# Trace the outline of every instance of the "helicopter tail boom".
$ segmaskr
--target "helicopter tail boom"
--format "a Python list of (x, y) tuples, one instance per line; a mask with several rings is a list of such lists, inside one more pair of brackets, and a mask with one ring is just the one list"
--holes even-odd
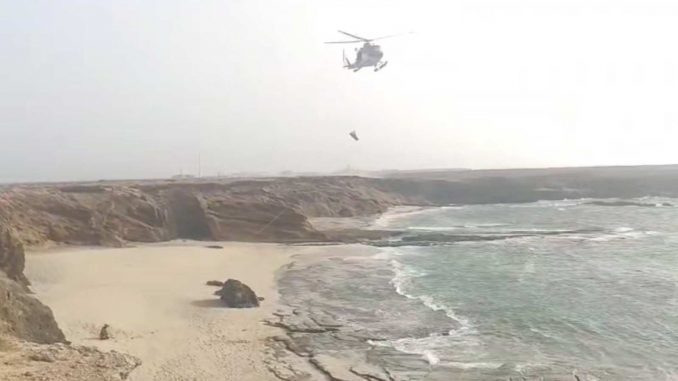
[(345, 54), (345, 50), (342, 50), (342, 57), (345, 69), (346, 68), (351, 68), (352, 65), (351, 64), (349, 60), (346, 56)]

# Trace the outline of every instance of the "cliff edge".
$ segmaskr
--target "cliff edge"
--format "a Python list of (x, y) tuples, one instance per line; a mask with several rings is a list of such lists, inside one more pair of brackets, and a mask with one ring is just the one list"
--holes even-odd
[(29, 293), (27, 281), (23, 273), (25, 257), (23, 246), (14, 236), (10, 229), (0, 226), (0, 334), (11, 336), (24, 340), (43, 344), (65, 342), (65, 337), (55, 321), (52, 311)]

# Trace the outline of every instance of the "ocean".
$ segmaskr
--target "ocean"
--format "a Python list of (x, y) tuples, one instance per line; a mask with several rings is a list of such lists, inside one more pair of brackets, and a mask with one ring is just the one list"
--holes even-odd
[(300, 259), (279, 279), (282, 301), (296, 309), (295, 313), (334, 329), (323, 332), (300, 332), (290, 334), (298, 346), (312, 353), (339, 359), (355, 369), (358, 363), (381, 370), (388, 380), (575, 380), (575, 376), (582, 380), (678, 380), (678, 200), (653, 198), (626, 200), (584, 200), (544, 201), (522, 204), (467, 205), (392, 212), (375, 221), (374, 228), (407, 231), (406, 237), (378, 243), (360, 255), (346, 255), (329, 246), (322, 254)]

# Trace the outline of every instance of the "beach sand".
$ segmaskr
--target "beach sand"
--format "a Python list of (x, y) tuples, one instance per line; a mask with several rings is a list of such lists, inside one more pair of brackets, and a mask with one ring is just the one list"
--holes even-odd
[[(220, 249), (206, 248), (204, 242), (172, 242), (128, 248), (113, 249), (97, 248), (88, 249), (78, 248), (28, 254), (26, 272), (38, 297), (52, 309), (67, 338), (75, 344), (93, 346), (105, 350), (114, 350), (135, 355), (143, 361), (143, 365), (133, 372), (130, 379), (134, 381), (213, 380), (278, 380), (267, 369), (267, 338), (281, 333), (279, 329), (262, 324), (277, 309), (276, 272), (291, 260), (291, 255), (300, 248), (271, 244), (213, 243), (224, 247)], [(221, 307), (218, 297), (212, 295), (217, 288), (204, 285), (207, 280), (225, 280), (233, 277), (250, 286), (260, 296), (266, 298), (259, 309), (229, 309)], [(98, 341), (99, 328), (106, 323), (111, 326), (112, 340)]]

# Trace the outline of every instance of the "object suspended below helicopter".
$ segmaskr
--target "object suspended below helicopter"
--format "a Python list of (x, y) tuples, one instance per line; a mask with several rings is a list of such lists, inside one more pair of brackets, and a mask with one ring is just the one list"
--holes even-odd
[(355, 141), (359, 141), (359, 139), (355, 130), (354, 130), (349, 133), (349, 134)]
[(404, 34), (389, 35), (370, 39), (362, 37), (339, 30), (338, 32), (353, 38), (356, 40), (344, 41), (329, 41), (324, 43), (329, 44), (342, 44), (363, 43), (363, 46), (359, 49), (357, 49), (355, 62), (351, 62), (346, 56), (344, 51), (343, 54), (343, 60), (344, 68), (352, 70), (356, 72), (365, 67), (374, 67), (374, 71), (377, 72), (386, 66), (389, 62), (382, 60), (384, 55), (380, 46), (372, 43), (374, 41), (403, 35)]

